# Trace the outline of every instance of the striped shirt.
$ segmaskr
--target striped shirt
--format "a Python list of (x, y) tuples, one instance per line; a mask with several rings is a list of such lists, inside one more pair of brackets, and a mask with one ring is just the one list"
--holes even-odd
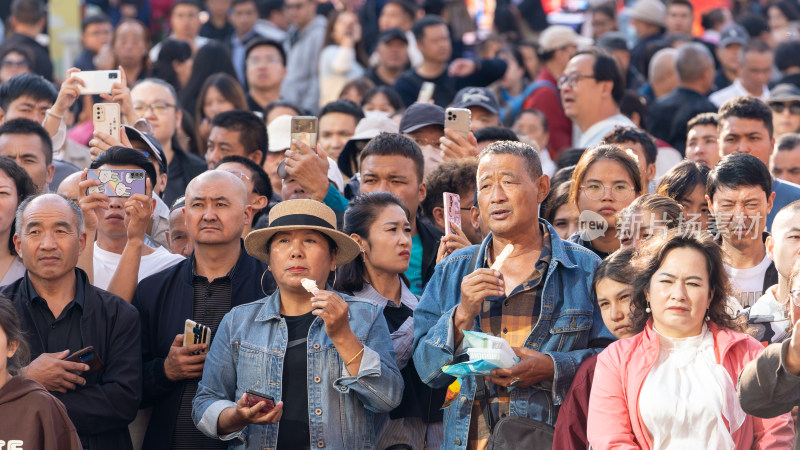
[[(192, 257), (193, 309), (192, 320), (210, 328), (211, 335), (210, 343), (224, 316), (231, 308), (232, 281), (236, 266), (232, 268), (226, 276), (217, 278), (210, 282), (206, 277), (201, 276), (196, 273), (194, 255)], [(209, 438), (203, 434), (196, 428), (192, 419), (192, 403), (197, 391), (199, 379), (183, 380), (183, 390), (172, 439), (172, 449), (227, 449), (227, 442)]]
[[(513, 347), (523, 347), (538, 321), (541, 305), (541, 298), (546, 273), (552, 256), (551, 239), (547, 227), (540, 224), (542, 236), (542, 249), (538, 260), (535, 264), (532, 272), (522, 284), (514, 288), (509, 296), (489, 297), (484, 301), (481, 316), (481, 331), (503, 338)], [(507, 388), (485, 381), (486, 398), (476, 398), (473, 403), (469, 433), (468, 449), (486, 449), (491, 429), (483, 412), (483, 407), (488, 400), (492, 419), (495, 423), (510, 413), (510, 396)], [(490, 267), (488, 246), (482, 267)]]

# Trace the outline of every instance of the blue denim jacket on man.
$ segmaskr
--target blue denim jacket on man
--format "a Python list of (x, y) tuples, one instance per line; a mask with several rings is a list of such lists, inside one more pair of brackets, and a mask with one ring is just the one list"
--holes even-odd
[[(557, 232), (543, 220), (538, 220), (550, 228), (552, 256), (545, 278), (539, 319), (526, 341), (526, 347), (546, 354), (553, 359), (555, 370), (553, 380), (540, 382), (528, 388), (517, 388), (510, 392), (510, 414), (530, 418), (555, 425), (558, 408), (566, 395), (577, 369), (585, 359), (598, 352), (615, 338), (605, 326), (590, 289), (593, 273), (600, 260), (593, 252), (559, 238)], [(461, 283), (469, 268), (476, 246), (471, 246), (457, 251), (438, 265), (422, 296), (414, 315), (414, 337), (413, 360), (422, 381), (435, 388), (449, 385), (455, 379), (441, 371), (442, 366), (452, 363), (455, 355), (453, 317), (461, 296)], [(443, 448), (452, 449), (466, 448), (476, 385), (474, 376), (461, 377), (460, 395), (444, 412), (445, 431)], [(484, 240), (477, 255), (478, 261), (483, 261), (487, 246), (492, 238), (491, 232)], [(471, 330), (480, 331), (480, 315)], [(502, 301), (506, 297), (501, 297), (490, 301)]]
[[(348, 304), (350, 329), (365, 347), (358, 375), (351, 377), (326, 331), (323, 320), (316, 317), (309, 330), (307, 345), (307, 373), (309, 422), (312, 448), (349, 449), (370, 449), (375, 447), (373, 412), (389, 412), (398, 406), (402, 398), (403, 381), (396, 363), (390, 335), (380, 306), (372, 301), (339, 294)], [(282, 373), (288, 334), (285, 320), (280, 317), (280, 294), (278, 290), (268, 298), (233, 308), (223, 319), (206, 358), (204, 370), (193, 405), (193, 418), (197, 428), (207, 435), (225, 440), (238, 439), (233, 449), (274, 449), (277, 445), (279, 424), (265, 426), (250, 425), (238, 432), (225, 435), (218, 435), (217, 424), (220, 413), (227, 407), (235, 407), (236, 401), (249, 389), (274, 397), (276, 403), (282, 399)]]

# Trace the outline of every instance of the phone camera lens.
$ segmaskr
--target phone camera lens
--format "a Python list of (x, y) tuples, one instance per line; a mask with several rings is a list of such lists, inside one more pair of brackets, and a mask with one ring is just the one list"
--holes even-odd
[(117, 73), (113, 72), (114, 73), (109, 73), (108, 75), (110, 79), (116, 79), (117, 77)]

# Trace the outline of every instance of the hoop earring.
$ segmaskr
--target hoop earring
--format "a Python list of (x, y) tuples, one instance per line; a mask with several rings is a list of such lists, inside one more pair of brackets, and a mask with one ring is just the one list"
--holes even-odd
[(260, 279), (260, 285), (262, 292), (265, 296), (268, 296), (268, 294), (267, 294), (263, 284), (264, 277), (269, 270), (269, 266), (268, 265), (268, 269), (264, 271)]
[(339, 271), (335, 270), (334, 271), (334, 278), (332, 286), (331, 287), (333, 291), (335, 284), (336, 286), (337, 272)]

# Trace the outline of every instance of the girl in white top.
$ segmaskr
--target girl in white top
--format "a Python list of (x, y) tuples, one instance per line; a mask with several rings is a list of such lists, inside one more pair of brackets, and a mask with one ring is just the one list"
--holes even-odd
[(361, 36), (361, 27), (357, 17), (353, 12), (333, 10), (329, 16), (324, 47), (320, 55), (319, 66), (320, 100), (320, 107), (339, 98), (342, 89), (348, 81), (363, 76), (364, 69), (357, 59), (361, 59), (359, 53), (363, 55), (363, 50), (360, 46)]

